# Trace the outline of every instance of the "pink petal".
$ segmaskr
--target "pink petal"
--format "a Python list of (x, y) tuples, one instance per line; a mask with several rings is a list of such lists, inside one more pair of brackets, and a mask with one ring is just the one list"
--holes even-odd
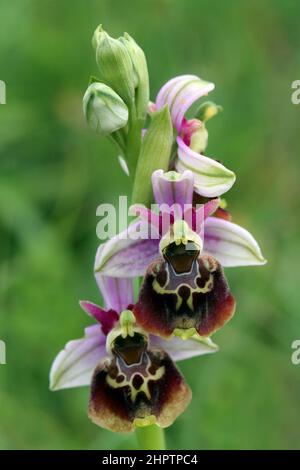
[(214, 89), (215, 85), (210, 82), (206, 82), (194, 75), (183, 75), (174, 78), (167, 82), (161, 89), (157, 96), (156, 103), (157, 109), (159, 109), (167, 103), (170, 109), (173, 124), (179, 133), (180, 132), (184, 115), (194, 102)]

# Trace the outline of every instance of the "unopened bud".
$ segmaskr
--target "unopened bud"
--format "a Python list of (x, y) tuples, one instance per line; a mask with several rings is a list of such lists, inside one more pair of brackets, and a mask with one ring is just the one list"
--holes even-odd
[(206, 122), (207, 121), (216, 115), (221, 111), (224, 109), (221, 106), (217, 105), (213, 102), (209, 101), (207, 101), (200, 106), (196, 114), (196, 118), (202, 121), (202, 122)]
[(96, 60), (99, 68), (101, 81), (113, 88), (125, 102), (126, 104), (131, 106), (134, 99), (134, 74), (132, 61), (129, 53), (126, 47), (121, 40), (112, 38), (99, 26), (96, 30), (93, 36), (92, 43), (96, 51)]
[(147, 107), (149, 102), (149, 80), (147, 64), (144, 52), (131, 36), (127, 33), (125, 33), (120, 39), (126, 47), (130, 55), (132, 61), (134, 76), (134, 86), (136, 90), (135, 96), (136, 98), (136, 106), (137, 114), (138, 118), (144, 119), (146, 115), (147, 111)]
[(125, 126), (128, 120), (128, 108), (124, 102), (117, 93), (108, 86), (99, 82), (93, 82), (88, 88), (83, 99), (83, 109), (86, 120), (90, 127), (97, 132), (105, 135), (110, 134)]

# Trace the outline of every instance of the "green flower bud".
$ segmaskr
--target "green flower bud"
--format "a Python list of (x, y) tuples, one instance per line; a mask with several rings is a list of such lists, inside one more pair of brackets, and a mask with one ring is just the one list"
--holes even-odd
[(83, 109), (86, 120), (90, 127), (97, 132), (105, 135), (110, 134), (125, 126), (128, 120), (128, 108), (124, 102), (117, 93), (105, 84), (98, 82), (94, 82), (89, 85), (83, 99)]
[(96, 51), (96, 60), (100, 73), (99, 78), (105, 83), (115, 90), (128, 106), (132, 105), (134, 98), (134, 74), (132, 62), (130, 55), (126, 47), (121, 40), (112, 38), (99, 26), (95, 32), (92, 41), (93, 46)]
[(208, 133), (206, 128), (204, 122), (202, 122), (201, 125), (197, 131), (192, 134), (190, 141), (190, 148), (196, 152), (198, 153), (202, 153), (206, 149), (208, 142)]
[(100, 23), (94, 32), (92, 39), (92, 45), (95, 51), (97, 50), (98, 45), (100, 41), (101, 36), (104, 31), (102, 26)]
[(136, 90), (135, 96), (136, 104), (137, 115), (138, 119), (145, 119), (147, 113), (147, 109), (149, 101), (149, 82), (148, 69), (145, 55), (143, 51), (140, 47), (135, 41), (128, 33), (124, 33), (124, 35), (120, 39), (126, 47), (130, 55), (132, 61), (134, 74), (134, 86)]
[(217, 105), (213, 102), (207, 101), (200, 106), (197, 112), (195, 117), (200, 120), (204, 122), (208, 121), (210, 119), (216, 115), (221, 111), (224, 109), (221, 106)]

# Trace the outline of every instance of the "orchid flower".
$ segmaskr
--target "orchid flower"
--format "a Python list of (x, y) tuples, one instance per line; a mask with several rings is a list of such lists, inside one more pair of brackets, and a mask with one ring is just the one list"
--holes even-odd
[[(192, 172), (186, 171), (182, 174), (171, 172), (165, 173), (159, 170), (152, 175), (154, 199), (162, 210), (158, 214), (137, 204), (132, 209), (138, 213), (141, 219), (140, 224), (144, 227), (148, 225), (148, 234), (153, 235), (153, 226), (157, 237), (146, 239), (122, 240), (122, 252), (115, 252), (117, 240), (111, 240), (98, 248), (95, 267), (98, 272), (113, 271), (114, 276), (121, 275), (125, 270), (139, 276), (141, 267), (146, 272), (138, 301), (134, 308), (134, 313), (138, 321), (146, 331), (167, 338), (175, 334), (184, 338), (195, 335), (208, 336), (224, 325), (233, 315), (235, 308), (235, 301), (229, 289), (221, 264), (230, 264), (230, 249), (234, 265), (238, 259), (242, 265), (249, 260), (249, 264), (263, 264), (264, 260), (256, 242), (248, 232), (227, 220), (211, 216), (218, 208), (220, 199), (213, 199), (196, 209), (192, 206), (194, 179)], [(170, 225), (166, 231), (163, 226), (164, 210), (171, 216)], [(134, 224), (128, 230), (128, 236), (132, 228), (136, 229), (138, 225)]]
[(120, 318), (120, 326), (111, 331), (107, 339), (107, 347), (108, 357), (99, 362), (94, 372), (91, 385), (91, 392), (89, 406), (89, 415), (94, 423), (116, 432), (131, 432), (137, 427), (144, 427), (155, 423), (162, 428), (170, 426), (178, 416), (185, 410), (191, 399), (191, 391), (169, 355), (161, 349), (151, 347), (147, 333), (135, 324), (134, 316), (130, 310), (122, 312)]
[(182, 172), (188, 169), (193, 171), (195, 179), (194, 183), (196, 192), (201, 195), (207, 197), (214, 197), (219, 196), (229, 190), (235, 182), (235, 176), (233, 172), (214, 159), (206, 157), (202, 154), (206, 147), (208, 137), (204, 122), (198, 119), (186, 119), (185, 114), (189, 109), (197, 100), (206, 95), (216, 87), (213, 83), (204, 81), (200, 78), (194, 75), (182, 75), (169, 80), (160, 90), (156, 98), (156, 102), (150, 105), (150, 112), (160, 109), (167, 104), (169, 108), (173, 125), (177, 133), (177, 155), (175, 161), (175, 167), (177, 171)]
[[(132, 279), (106, 277), (97, 274), (96, 279), (105, 304), (105, 309), (89, 301), (81, 301), (80, 304), (84, 311), (98, 322), (86, 329), (84, 338), (70, 341), (57, 356), (53, 363), (50, 374), (50, 386), (52, 390), (83, 386), (90, 386), (92, 382), (90, 411), (93, 420), (112, 430), (124, 432), (133, 430), (133, 420), (141, 417), (140, 407), (142, 402), (137, 391), (133, 391), (139, 404), (135, 414), (132, 408), (136, 401), (124, 402), (121, 407), (116, 404), (112, 405), (106, 393), (111, 393), (109, 386), (114, 379), (108, 379), (108, 385), (102, 384), (104, 369), (111, 378), (116, 366), (116, 361), (126, 376), (132, 375), (132, 387), (147, 374), (148, 360), (165, 366), (166, 374), (162, 382), (158, 382), (159, 389), (164, 388), (164, 397), (168, 396), (168, 401), (156, 401), (154, 408), (160, 409), (162, 414), (158, 413), (157, 418), (161, 426), (168, 423), (166, 415), (163, 410), (169, 410), (169, 416), (173, 415), (168, 408), (173, 406), (174, 392), (190, 395), (176, 367), (173, 362), (208, 353), (216, 352), (219, 348), (208, 338), (199, 340), (191, 339), (182, 344), (178, 338), (167, 341), (155, 336), (149, 335), (140, 328), (134, 326), (134, 336), (129, 336), (128, 345), (120, 333), (120, 313), (132, 310), (134, 300)], [(132, 339), (136, 340), (136, 352), (138, 359), (127, 367), (122, 358), (122, 354), (127, 354), (131, 357), (135, 349)], [(115, 391), (116, 401), (120, 401), (127, 394), (129, 384), (124, 382), (122, 391), (115, 385)], [(131, 413), (131, 419), (122, 420), (119, 415)], [(142, 368), (132, 366), (138, 364), (143, 355)], [(133, 370), (138, 374), (138, 378), (134, 379)], [(172, 383), (172, 391), (167, 385)], [(101, 412), (96, 410), (101, 406)], [(138, 420), (135, 424), (139, 423), (143, 422)]]
[[(159, 219), (158, 215), (138, 205), (131, 210), (139, 213), (140, 219), (130, 224), (128, 228), (105, 243), (100, 245), (97, 252), (95, 262), (95, 271), (106, 275), (118, 277), (133, 276), (143, 276), (149, 264), (159, 256), (159, 245), (162, 234), (158, 233), (156, 237), (149, 233), (159, 226)], [(195, 219), (198, 223), (198, 227), (193, 227), (203, 238), (203, 253), (213, 256), (224, 267), (233, 267), (266, 264), (258, 244), (254, 238), (247, 230), (232, 222), (219, 217), (215, 217), (213, 213), (218, 210), (219, 200), (214, 198), (198, 210), (198, 215)], [(194, 179), (193, 173), (188, 170), (181, 174), (174, 172), (165, 172), (158, 170), (152, 174), (152, 183), (154, 198), (157, 204), (172, 208), (175, 205), (191, 208), (193, 203)], [(139, 235), (145, 233), (151, 235), (146, 237)], [(150, 220), (151, 230), (148, 229)]]
[(147, 331), (167, 338), (176, 335), (184, 339), (197, 334), (201, 337), (210, 335), (223, 326), (233, 316), (235, 309), (235, 301), (229, 290), (228, 284), (221, 266), (216, 259), (208, 255), (201, 255), (202, 246), (200, 237), (188, 227), (185, 221), (174, 221), (170, 235), (162, 238), (160, 245), (161, 257), (152, 262), (147, 269), (139, 295), (139, 299), (133, 310), (138, 323)]

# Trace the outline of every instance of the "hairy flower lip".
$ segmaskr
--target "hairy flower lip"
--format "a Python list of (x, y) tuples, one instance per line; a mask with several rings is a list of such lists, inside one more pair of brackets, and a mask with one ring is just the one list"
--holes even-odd
[[(187, 271), (182, 270), (179, 275), (173, 268), (172, 264), (165, 258), (159, 258), (148, 267), (139, 295), (138, 301), (132, 309), (139, 324), (149, 333), (166, 338), (176, 335), (188, 338), (196, 333), (201, 337), (209, 336), (228, 322), (235, 312), (235, 300), (231, 294), (221, 266), (212, 256), (204, 255), (190, 260), (191, 264), (186, 265)], [(188, 254), (186, 259), (188, 262), (192, 255)]]
[(112, 431), (125, 433), (134, 431), (135, 427), (141, 425), (146, 425), (155, 423), (162, 427), (169, 427), (179, 415), (183, 412), (191, 400), (192, 395), (190, 390), (176, 366), (167, 354), (160, 350), (148, 348), (142, 352), (138, 363), (131, 362), (129, 366), (116, 355), (107, 360), (100, 362), (96, 368), (92, 378), (91, 390), (88, 414), (91, 420), (96, 424)]
[[(147, 333), (137, 325), (133, 313), (127, 310), (122, 312), (120, 316), (120, 326), (111, 331), (107, 339), (109, 356), (97, 365), (92, 378), (89, 408), (89, 416), (94, 423), (116, 432), (131, 432), (137, 426), (155, 423), (163, 427), (169, 426), (186, 407), (191, 399), (191, 392), (179, 371), (169, 356), (163, 350), (152, 348)], [(181, 403), (178, 407), (179, 396)]]

